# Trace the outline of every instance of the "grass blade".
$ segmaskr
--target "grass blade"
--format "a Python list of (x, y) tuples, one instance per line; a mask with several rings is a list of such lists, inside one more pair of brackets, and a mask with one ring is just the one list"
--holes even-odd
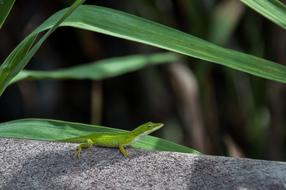
[(14, 4), (15, 0), (0, 0), (0, 29), (1, 29), (4, 23), (12, 8)]
[(283, 28), (286, 29), (286, 7), (283, 3), (278, 0), (241, 0), (242, 2), (251, 8), (267, 18)]
[[(118, 129), (105, 127), (71, 122), (62, 121), (45, 119), (22, 119), (3, 123), (0, 123), (0, 137), (9, 138), (29, 139), (33, 140), (52, 141), (59, 141), (64, 139), (76, 137), (84, 135), (89, 135), (94, 133), (109, 132), (120, 132), (125, 131)], [(174, 143), (166, 140), (155, 137), (150, 136), (146, 136), (138, 141), (133, 146), (137, 148), (141, 148), (150, 150), (167, 151), (181, 152), (198, 154), (198, 152), (190, 148), (180, 145)]]
[(173, 53), (157, 53), (159, 54), (145, 55), (134, 55), (130, 56), (107, 59), (93, 62), (88, 64), (84, 64), (68, 68), (50, 71), (38, 71), (24, 70), (19, 73), (11, 82), (12, 83), (27, 79), (32, 80), (47, 79), (51, 80), (72, 79), (84, 79), (97, 80), (109, 78), (121, 75), (130, 72), (135, 71), (150, 65), (155, 65), (179, 60), (179, 56)]

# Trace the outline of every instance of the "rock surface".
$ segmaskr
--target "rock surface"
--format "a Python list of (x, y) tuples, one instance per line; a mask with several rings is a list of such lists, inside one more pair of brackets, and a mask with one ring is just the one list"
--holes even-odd
[(247, 159), (241, 159), (213, 156), (195, 156), (188, 154), (165, 152), (151, 152), (129, 148), (128, 151), (130, 156), (125, 158), (119, 154), (118, 150), (112, 149), (94, 147), (83, 151), (79, 160), (74, 157), (75, 144), (43, 142), (24, 140), (0, 139), (0, 189), (89, 189), (286, 189), (286, 163)]

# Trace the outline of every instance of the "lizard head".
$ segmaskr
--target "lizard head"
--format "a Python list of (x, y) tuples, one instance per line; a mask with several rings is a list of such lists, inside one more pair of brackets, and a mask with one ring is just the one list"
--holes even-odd
[(149, 122), (145, 123), (141, 125), (132, 131), (135, 133), (136, 133), (141, 136), (142, 135), (147, 135), (161, 128), (162, 126), (163, 128), (163, 123), (156, 123), (152, 122)]

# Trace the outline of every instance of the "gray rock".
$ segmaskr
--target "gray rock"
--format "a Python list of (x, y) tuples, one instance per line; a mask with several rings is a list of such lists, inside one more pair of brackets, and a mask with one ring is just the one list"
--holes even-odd
[(128, 151), (130, 155), (128, 158), (123, 157), (116, 149), (101, 148), (95, 147), (84, 150), (79, 159), (74, 157), (75, 149), (76, 144), (43, 142), (24, 140), (0, 139), (0, 189), (62, 189), (243, 189), (286, 189), (286, 164), (282, 162), (278, 162), (246, 159), (239, 159), (216, 156), (196, 156), (188, 154), (165, 152), (151, 152), (129, 148)]

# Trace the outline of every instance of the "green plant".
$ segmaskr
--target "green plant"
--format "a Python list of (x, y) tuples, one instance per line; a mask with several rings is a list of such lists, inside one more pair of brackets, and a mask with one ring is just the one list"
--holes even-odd
[[(102, 61), (101, 65), (93, 66), (92, 64), (50, 72), (34, 71), (27, 71), (23, 70), (46, 39), (59, 27), (68, 26), (105, 34), (153, 46), (221, 65), (256, 76), (284, 83), (286, 82), (286, 67), (271, 61), (255, 56), (224, 48), (196, 37), (151, 21), (119, 11), (103, 7), (88, 5), (81, 5), (84, 1), (77, 0), (70, 8), (59, 11), (45, 21), (22, 41), (11, 53), (3, 63), (0, 68), (0, 96), (9, 85), (20, 80), (31, 79), (88, 79), (97, 80), (136, 70), (142, 68), (150, 63), (153, 64), (168, 62), (180, 59), (179, 57), (173, 54), (162, 54), (147, 56), (143, 55)], [(62, 137), (57, 137), (58, 131), (47, 132), (49, 128), (55, 127), (60, 131), (62, 124), (72, 128), (78, 134), (82, 132), (84, 134), (100, 130), (111, 130), (99, 127), (91, 127), (87, 130), (82, 128), (82, 124), (77, 124), (66, 122), (43, 120), (35, 120), (19, 120), (0, 124), (0, 136), (5, 137), (25, 138), (41, 140), (55, 140), (59, 138), (66, 138), (74, 132), (64, 129), (66, 133)], [(252, 0), (241, 1), (279, 25), (285, 28), (285, 6), (275, 0), (264, 2)], [(157, 138), (149, 137), (144, 139), (140, 143), (145, 145), (140, 147), (150, 149), (189, 152), (195, 152), (191, 149), (185, 148)], [(25, 122), (29, 122), (30, 126), (39, 126), (45, 128), (40, 130), (36, 128), (29, 135), (24, 127)], [(108, 65), (113, 72), (104, 72), (103, 68)], [(93, 70), (94, 75), (87, 71)], [(114, 65), (110, 66), (111, 61)], [(135, 65), (131, 66), (128, 63)]]

